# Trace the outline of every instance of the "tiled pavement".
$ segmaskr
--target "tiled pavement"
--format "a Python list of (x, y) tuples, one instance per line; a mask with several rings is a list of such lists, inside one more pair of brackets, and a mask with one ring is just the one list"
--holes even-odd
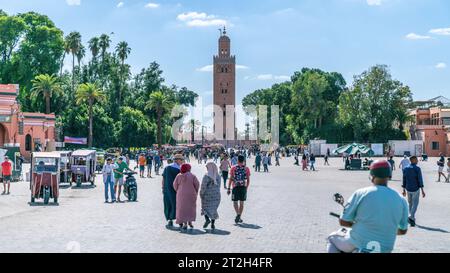
[[(29, 184), (24, 182), (12, 184), (12, 195), (0, 197), (0, 252), (204, 252), (324, 252), (326, 246), (325, 239), (327, 234), (339, 228), (336, 220), (328, 215), (330, 211), (340, 212), (340, 208), (332, 200), (332, 195), (338, 191), (347, 198), (355, 189), (369, 185), (368, 172), (349, 172), (340, 170), (342, 163), (341, 159), (332, 159), (330, 167), (321, 166), (322, 160), (318, 161), (318, 172), (302, 172), (299, 167), (294, 167), (292, 158), (286, 158), (281, 161), (282, 167), (271, 167), (269, 174), (253, 173), (247, 206), (243, 216), (246, 226), (234, 226), (234, 214), (230, 197), (223, 192), (216, 233), (205, 232), (201, 227), (203, 222), (198, 209), (196, 228), (192, 233), (184, 234), (166, 229), (164, 220), (160, 177), (152, 179), (139, 179), (138, 203), (103, 204), (103, 184), (99, 177), (95, 188), (62, 188), (59, 206), (29, 206)], [(421, 227), (411, 229), (408, 235), (398, 239), (395, 252), (450, 252), (450, 184), (436, 183), (436, 160), (431, 158), (429, 162), (421, 163), (424, 173), (428, 197), (421, 201), (418, 214), (418, 223)], [(391, 187), (400, 190), (400, 171), (396, 171)], [(201, 179), (205, 168), (194, 163), (193, 172)]]

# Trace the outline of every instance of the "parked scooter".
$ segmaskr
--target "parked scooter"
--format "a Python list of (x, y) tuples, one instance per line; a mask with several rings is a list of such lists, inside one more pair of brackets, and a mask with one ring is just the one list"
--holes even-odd
[(123, 173), (126, 177), (124, 185), (124, 194), (128, 199), (131, 202), (136, 202), (137, 200), (137, 183), (135, 178), (134, 175), (138, 173), (135, 172), (125, 172)]

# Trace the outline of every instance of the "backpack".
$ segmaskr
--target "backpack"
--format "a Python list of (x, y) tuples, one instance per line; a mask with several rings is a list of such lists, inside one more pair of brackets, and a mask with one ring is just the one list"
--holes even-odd
[(246, 167), (244, 166), (236, 166), (235, 169), (234, 176), (234, 180), (235, 186), (245, 186), (245, 183), (247, 178)]

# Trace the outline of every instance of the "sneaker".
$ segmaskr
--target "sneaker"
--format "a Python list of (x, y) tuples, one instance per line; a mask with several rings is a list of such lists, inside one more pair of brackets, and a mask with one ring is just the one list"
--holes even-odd
[(408, 221), (411, 226), (411, 227), (415, 227), (416, 225), (415, 220), (411, 219), (413, 218), (408, 218)]
[(171, 227), (173, 227), (173, 221), (171, 220), (168, 221), (168, 226)]
[(212, 223), (211, 225), (211, 229), (214, 230), (215, 228), (215, 223)]
[(242, 218), (239, 218), (239, 223), (243, 223), (243, 222)]
[(239, 223), (241, 219), (240, 220), (240, 215), (237, 215), (235, 219), (235, 223), (238, 224)]

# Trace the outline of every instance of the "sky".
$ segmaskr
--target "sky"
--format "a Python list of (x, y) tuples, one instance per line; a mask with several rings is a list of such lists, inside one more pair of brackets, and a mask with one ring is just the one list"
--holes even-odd
[(48, 15), (65, 34), (76, 30), (82, 34), (84, 43), (94, 36), (112, 33), (113, 46), (121, 41), (127, 41), (132, 49), (128, 62), (135, 74), (155, 60), (160, 64), (167, 84), (187, 87), (201, 95), (206, 100), (211, 100), (212, 84), (211, 66), (213, 55), (217, 53), (217, 42), (220, 27), (226, 24), (232, 43), (232, 54), (236, 55), (238, 67), (237, 74), (237, 96), (238, 104), (244, 96), (257, 89), (270, 87), (274, 83), (283, 82), (295, 72), (304, 67), (318, 68), (327, 71), (340, 72), (351, 85), (354, 75), (360, 74), (371, 66), (378, 64), (388, 65), (394, 78), (410, 86), (415, 99), (426, 99), (441, 95), (450, 97), (450, 1), (446, 0), (221, 0), (11, 0), (0, 0), (0, 8), (11, 14), (34, 11)]

